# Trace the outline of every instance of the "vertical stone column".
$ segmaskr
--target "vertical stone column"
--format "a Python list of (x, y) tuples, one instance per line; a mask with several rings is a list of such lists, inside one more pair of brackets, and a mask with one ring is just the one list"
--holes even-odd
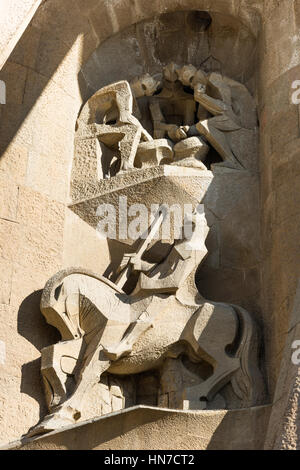
[(300, 269), (299, 249), (300, 245), (300, 151), (299, 106), (292, 103), (292, 82), (300, 78), (300, 57), (299, 53), (300, 37), (299, 31), (300, 19), (300, 0), (264, 0), (263, 45), (260, 56), (260, 97), (261, 151), (260, 156), (261, 170), (262, 232), (264, 260), (262, 275), (263, 287), (262, 291), (265, 316), (266, 357), (270, 392), (274, 402), (265, 448), (300, 448), (298, 443), (299, 437), (295, 427), (299, 416), (299, 370), (292, 365), (291, 358), (292, 353), (291, 344), (300, 331), (295, 329), (297, 312), (291, 317)]

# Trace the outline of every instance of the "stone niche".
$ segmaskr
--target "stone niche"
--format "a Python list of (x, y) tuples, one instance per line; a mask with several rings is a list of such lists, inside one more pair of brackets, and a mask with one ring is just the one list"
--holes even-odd
[[(94, 214), (99, 203), (115, 203), (120, 195), (129, 195), (129, 202), (145, 202), (145, 196), (154, 203), (158, 188), (167, 178), (173, 185), (171, 203), (175, 202), (179, 192), (182, 202), (190, 202), (192, 197), (203, 204), (210, 231), (206, 242), (208, 255), (197, 271), (196, 277), (199, 290), (206, 299), (239, 305), (250, 311), (261, 327), (260, 290), (261, 255), (260, 250), (258, 152), (258, 125), (255, 116), (250, 127), (244, 126), (231, 140), (231, 147), (235, 156), (239, 155), (239, 168), (217, 166), (222, 160), (212, 147), (204, 163), (206, 167), (200, 181), (191, 169), (186, 169), (186, 176), (190, 183), (182, 189), (176, 180), (178, 173), (170, 167), (164, 166), (136, 171), (135, 190), (122, 192), (131, 179), (125, 174), (120, 181), (117, 175), (109, 179), (104, 179), (101, 144), (96, 140), (82, 141), (80, 134), (80, 123), (86, 104), (79, 114), (75, 143), (75, 151), (71, 181), (71, 203), (69, 207), (85, 223), (95, 230), (96, 224)], [(115, 82), (126, 80), (130, 83), (147, 73), (153, 76), (159, 75), (168, 64), (173, 63), (180, 67), (189, 64), (208, 73), (216, 72), (245, 86), (255, 100), (256, 78), (255, 71), (257, 39), (254, 32), (231, 16), (197, 11), (180, 11), (163, 15), (134, 25), (113, 36), (100, 45), (81, 69), (79, 76), (84, 86), (86, 103), (100, 89)], [(95, 405), (94, 409), (86, 409), (82, 415), (84, 419), (137, 404), (158, 405), (176, 408), (176, 398), (166, 403), (164, 397), (173, 393), (170, 383), (159, 396), (156, 374), (138, 374), (133, 380), (104, 376), (103, 382), (97, 385), (91, 399)], [(109, 239), (107, 249), (111, 263), (105, 275), (113, 280), (114, 269), (128, 250), (128, 244)], [(149, 98), (144, 97), (136, 99), (141, 112), (139, 118), (144, 128), (153, 136), (153, 128), (149, 114)], [(234, 408), (239, 404), (231, 399), (232, 391), (227, 387), (209, 406), (213, 409), (226, 408), (226, 397)], [(179, 368), (183, 367), (187, 376), (181, 380), (188, 382), (198, 373), (183, 355)], [(103, 395), (105, 389), (108, 400), (97, 402), (96, 396)], [(202, 376), (210, 376), (204, 365)], [(187, 85), (184, 91), (193, 94)], [(171, 360), (167, 367), (174, 367)], [(262, 368), (263, 360), (262, 353), (260, 357)]]
[[(198, 11), (176, 11), (136, 24), (109, 38), (96, 49), (80, 71), (80, 82), (85, 83), (84, 90), (89, 89), (85, 102), (102, 87), (121, 80), (131, 81), (147, 72), (153, 76), (162, 72), (163, 67), (172, 62), (181, 66), (190, 64), (207, 72), (217, 72), (245, 85), (255, 100), (256, 90), (257, 31), (251, 30), (232, 16)], [(227, 168), (210, 167), (212, 163), (220, 161), (219, 156), (212, 149), (205, 163), (208, 170), (212, 170), (213, 178), (203, 199), (210, 228), (210, 232), (207, 240), (208, 256), (200, 268), (197, 277), (202, 294), (208, 299), (236, 303), (254, 312), (259, 320), (261, 316), (259, 302), (261, 258), (260, 248), (258, 154), (258, 125), (249, 129), (242, 129), (241, 134), (237, 134), (231, 144), (235, 155), (241, 155), (241, 167), (238, 171)], [(95, 186), (102, 184), (102, 178), (95, 157), (98, 148), (84, 149), (82, 162), (74, 160), (71, 192), (72, 198), (71, 208), (84, 219), (86, 200), (95, 196)], [(142, 110), (142, 124), (151, 133), (153, 132), (149, 117), (147, 97), (139, 99), (139, 106)], [(120, 194), (117, 179), (102, 200), (106, 202)], [(76, 172), (81, 175), (79, 180), (90, 179), (84, 191), (76, 193)], [(117, 252), (122, 256), (122, 246), (109, 243), (110, 255)], [(149, 185), (149, 191), (153, 193), (154, 189)], [(193, 191), (197, 184), (194, 179)], [(139, 190), (135, 197), (140, 198)], [(91, 173), (95, 175), (91, 182)], [(79, 155), (81, 150), (79, 141)]]
[(251, 30), (232, 16), (215, 13), (209, 13), (210, 20), (203, 23), (203, 12), (195, 11), (178, 11), (173, 13), (168, 13), (134, 25), (111, 37), (101, 44), (82, 68), (80, 74), (90, 89), (90, 95), (105, 85), (123, 79), (130, 81), (135, 77), (146, 72), (157, 73), (161, 72), (162, 66), (172, 62), (179, 64), (192, 64), (207, 71), (216, 71), (247, 85), (251, 92), (255, 92), (255, 77), (256, 47), (257, 43), (256, 32)]

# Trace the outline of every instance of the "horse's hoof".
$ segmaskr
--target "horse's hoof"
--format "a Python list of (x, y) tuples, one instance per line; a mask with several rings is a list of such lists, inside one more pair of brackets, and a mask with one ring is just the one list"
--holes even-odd
[(72, 425), (77, 421), (79, 412), (74, 412), (74, 410), (66, 409), (63, 408), (47, 416), (38, 424), (34, 427), (26, 434), (26, 438), (32, 437), (44, 434)]

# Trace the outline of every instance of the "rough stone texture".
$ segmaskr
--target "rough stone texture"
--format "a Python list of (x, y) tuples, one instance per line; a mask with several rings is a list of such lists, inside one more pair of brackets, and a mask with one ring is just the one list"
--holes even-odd
[[(144, 204), (150, 213), (151, 205), (157, 205), (165, 204), (171, 206), (179, 203), (183, 214), (183, 205), (188, 204), (192, 205), (193, 209), (202, 201), (212, 181), (212, 175), (210, 171), (204, 171), (200, 169), (175, 167), (162, 165), (143, 170), (139, 170), (135, 169), (126, 174), (119, 175), (109, 180), (103, 180), (98, 183), (87, 184), (83, 181), (80, 188), (81, 202), (71, 204), (70, 207), (77, 215), (95, 229), (101, 220), (97, 213), (97, 208), (102, 204), (111, 204), (116, 210), (116, 239), (119, 239), (119, 235), (120, 231), (119, 222), (122, 218), (124, 207), (120, 203), (120, 198), (124, 198), (129, 209), (132, 204)], [(120, 241), (124, 243), (133, 244), (132, 240), (120, 237)], [(171, 223), (171, 235), (173, 235), (173, 226)], [(132, 220), (128, 217), (128, 223)]]
[(253, 408), (247, 410), (188, 412), (179, 412), (142, 406), (138, 406), (119, 413), (116, 413), (84, 423), (34, 439), (14, 442), (2, 449), (11, 450), (148, 450), (257, 450), (262, 449), (270, 410), (269, 406)]

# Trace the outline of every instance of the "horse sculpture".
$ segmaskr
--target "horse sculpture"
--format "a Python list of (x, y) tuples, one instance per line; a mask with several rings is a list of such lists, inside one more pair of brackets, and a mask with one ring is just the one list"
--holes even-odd
[[(61, 391), (52, 397), (51, 412), (35, 429), (33, 433), (47, 432), (77, 421), (81, 416), (82, 403), (88, 390), (97, 383), (104, 372), (124, 376), (154, 370), (161, 370), (166, 360), (179, 358), (183, 354), (193, 363), (204, 361), (212, 366), (213, 373), (200, 384), (186, 388), (182, 396), (181, 409), (205, 409), (207, 405), (225, 385), (231, 383), (234, 393), (241, 401), (243, 408), (261, 403), (263, 382), (258, 365), (258, 342), (256, 325), (246, 310), (237, 306), (206, 301), (199, 293), (195, 285), (195, 272), (200, 258), (185, 255), (181, 245), (173, 252), (182, 254), (181, 264), (177, 263), (178, 271), (186, 274), (172, 290), (169, 282), (167, 292), (163, 288), (151, 294), (146, 290), (136, 290), (129, 296), (118, 285), (101, 276), (79, 269), (69, 269), (56, 274), (46, 283), (41, 300), (41, 310), (48, 323), (54, 326), (60, 331), (64, 348), (69, 348), (73, 343), (78, 350), (78, 358), (75, 372), (76, 385), (71, 397), (67, 395), (58, 372), (50, 377), (44, 377), (51, 389)], [(126, 352), (112, 358), (111, 347), (122, 343)], [(150, 284), (155, 286), (155, 270)], [(176, 269), (171, 279), (176, 278)], [(171, 259), (173, 251), (168, 255)]]

